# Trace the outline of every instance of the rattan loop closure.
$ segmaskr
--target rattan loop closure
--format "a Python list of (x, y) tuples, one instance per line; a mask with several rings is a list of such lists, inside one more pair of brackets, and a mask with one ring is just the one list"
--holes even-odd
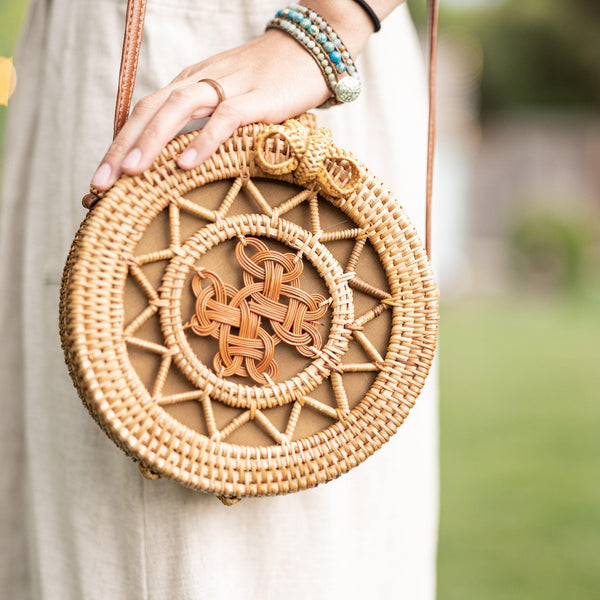
[[(259, 133), (256, 140), (255, 159), (261, 169), (272, 175), (281, 175), (293, 173), (297, 182), (305, 187), (315, 181), (323, 193), (339, 198), (353, 192), (359, 184), (361, 172), (359, 165), (350, 153), (339, 148), (334, 144), (331, 131), (324, 127), (313, 131), (297, 120), (291, 119), (280, 125), (269, 126)], [(277, 141), (284, 141), (288, 143), (291, 151), (290, 156), (282, 162), (273, 162), (269, 155), (269, 142), (276, 145)]]

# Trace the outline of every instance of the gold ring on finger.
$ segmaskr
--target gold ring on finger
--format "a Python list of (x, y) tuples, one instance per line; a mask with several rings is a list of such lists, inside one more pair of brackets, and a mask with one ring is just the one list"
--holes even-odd
[(217, 81), (213, 79), (208, 78), (204, 78), (196, 82), (198, 83), (205, 83), (211, 86), (216, 92), (218, 97), (218, 101), (215, 108), (226, 99), (226, 95), (223, 86)]

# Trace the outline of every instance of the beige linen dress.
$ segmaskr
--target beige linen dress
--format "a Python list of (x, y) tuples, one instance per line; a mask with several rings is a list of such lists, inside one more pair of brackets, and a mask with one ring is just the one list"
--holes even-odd
[[(145, 481), (134, 463), (109, 441), (80, 404), (64, 365), (58, 336), (57, 311), (61, 271), (70, 242), (84, 214), (80, 200), (110, 141), (126, 0), (33, 0), (15, 61), (19, 79), (9, 110), (0, 211), (0, 370), (1, 518), (0, 595), (6, 599), (82, 600), (245, 599), (328, 600), (357, 598), (427, 600), (434, 599), (437, 514), (437, 437), (435, 372), (400, 432), (362, 466), (328, 485), (286, 497), (247, 499), (233, 507), (169, 481)], [(405, 6), (389, 16), (358, 62), (365, 90), (356, 104), (318, 112), (321, 123), (330, 126), (338, 143), (351, 149), (389, 185), (422, 232), (426, 135), (425, 80), (418, 42)], [(135, 100), (166, 84), (184, 67), (259, 35), (282, 0), (149, 0)]]

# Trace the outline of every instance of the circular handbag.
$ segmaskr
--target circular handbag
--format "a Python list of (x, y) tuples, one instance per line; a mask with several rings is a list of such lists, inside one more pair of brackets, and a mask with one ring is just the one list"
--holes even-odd
[(306, 489), (331, 480), (361, 463), (393, 435), (409, 412), (423, 386), (434, 355), (438, 316), (437, 292), (426, 251), (403, 209), (382, 182), (346, 151), (335, 146), (328, 129), (318, 128), (311, 114), (276, 125), (254, 124), (240, 128), (207, 162), (189, 172), (178, 168), (175, 161), (196, 133), (182, 135), (170, 142), (151, 167), (139, 176), (122, 176), (87, 216), (76, 235), (64, 270), (60, 306), (60, 331), (68, 369), (82, 401), (108, 436), (139, 464), (146, 478), (167, 477), (194, 489), (215, 493), (228, 505), (245, 496), (281, 494)]

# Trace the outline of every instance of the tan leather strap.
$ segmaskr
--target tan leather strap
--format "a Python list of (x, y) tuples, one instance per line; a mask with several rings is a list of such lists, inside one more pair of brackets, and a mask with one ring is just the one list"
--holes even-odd
[[(116, 136), (128, 118), (135, 82), (140, 47), (142, 39), (145, 13), (147, 0), (128, 0), (126, 21), (114, 123), (114, 136)], [(426, 188), (426, 221), (425, 244), (427, 255), (431, 259), (431, 223), (433, 172), (433, 163), (435, 144), (435, 83), (437, 48), (437, 31), (439, 8), (439, 0), (427, 0), (428, 4), (429, 69), (429, 108), (428, 131)]]
[(142, 41), (144, 21), (146, 8), (146, 0), (128, 0), (125, 30), (120, 69), (114, 123), (114, 136), (115, 138), (128, 118), (136, 77), (140, 46)]
[(436, 84), (437, 37), (438, 20), (439, 10), (439, 0), (428, 0), (428, 26), (429, 48), (429, 75), (428, 73), (429, 97), (428, 138), (427, 149), (426, 199), (426, 221), (425, 244), (427, 256), (431, 259), (431, 222), (432, 200), (433, 174), (433, 165), (435, 146), (435, 110), (436, 104), (435, 100)]

